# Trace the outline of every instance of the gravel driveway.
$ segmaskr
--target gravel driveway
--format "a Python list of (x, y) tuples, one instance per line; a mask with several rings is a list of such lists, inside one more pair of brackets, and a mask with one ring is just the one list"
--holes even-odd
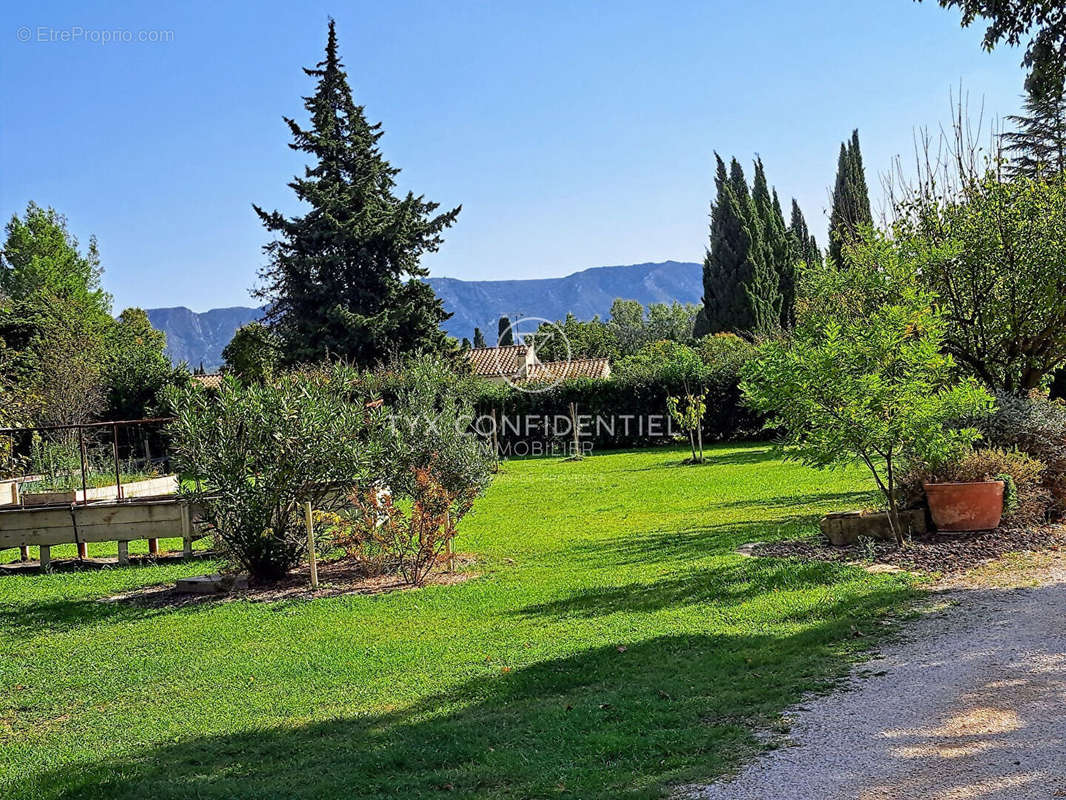
[(887, 646), (880, 658), (862, 665), (852, 677), (850, 690), (811, 700), (789, 713), (791, 745), (772, 751), (742, 771), (734, 780), (681, 790), (679, 797), (731, 800), (926, 800), (1022, 800), (1066, 797), (1066, 558), (1059, 556), (1041, 568), (1041, 585), (1033, 588), (951, 587), (943, 597), (958, 604), (906, 626), (904, 642)]

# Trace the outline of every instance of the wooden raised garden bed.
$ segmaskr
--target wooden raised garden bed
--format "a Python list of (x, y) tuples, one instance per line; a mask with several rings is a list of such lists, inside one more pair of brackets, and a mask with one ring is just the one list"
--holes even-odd
[[(115, 483), (107, 486), (96, 488), (38, 492), (28, 492), (24, 490), (21, 497), (22, 505), (27, 507), (80, 504), (101, 501), (111, 501), (119, 499), (120, 488)], [(173, 495), (178, 492), (179, 482), (176, 474), (143, 480), (133, 481), (121, 484), (121, 498), (140, 498)]]

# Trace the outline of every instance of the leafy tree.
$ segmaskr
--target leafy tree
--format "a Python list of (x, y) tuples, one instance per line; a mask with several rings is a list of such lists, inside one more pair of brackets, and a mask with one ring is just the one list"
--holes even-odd
[(873, 224), (873, 220), (859, 141), (858, 130), (854, 130), (850, 141), (841, 144), (833, 195), (833, 205), (830, 217), (829, 244), (829, 259), (842, 266), (843, 248), (860, 230)]
[(268, 302), (267, 322), (280, 339), (286, 363), (310, 362), (331, 355), (359, 364), (372, 364), (394, 354), (421, 350), (444, 353), (451, 348), (439, 325), (449, 317), (429, 285), (420, 279), (429, 273), (420, 263), (422, 254), (438, 250), (444, 230), (453, 224), (460, 208), (436, 215), (437, 205), (409, 192), (404, 198), (395, 195), (397, 170), (384, 159), (377, 144), (382, 134), (381, 125), (367, 123), (363, 107), (355, 104), (338, 52), (335, 25), (330, 20), (325, 59), (305, 73), (317, 81), (314, 93), (304, 101), (311, 124), (306, 129), (290, 118), (285, 120), (293, 136), (292, 148), (309, 156), (313, 164), (289, 184), (299, 200), (311, 207), (306, 215), (289, 217), (254, 206), (265, 227), (277, 238), (265, 247), (270, 263), (260, 274), (263, 282), (257, 294)]
[(503, 316), (499, 318), (498, 327), (498, 347), (502, 347), (511, 346), (515, 344), (511, 322), (507, 316)]
[(114, 325), (110, 327), (107, 346), (109, 353), (104, 378), (107, 387), (109, 416), (114, 419), (135, 419), (147, 416), (152, 412), (164, 388), (175, 379), (175, 373), (165, 353), (166, 338), (164, 333), (153, 328), (145, 311), (139, 308), (128, 308), (123, 311)]
[(473, 339), (473, 348), (485, 348), (487, 345), (483, 333), (479, 327), (475, 327)]
[(91, 239), (84, 253), (80, 249), (78, 239), (68, 232), (66, 218), (51, 208), (44, 209), (30, 201), (23, 218), (13, 215), (6, 227), (6, 238), (0, 263), (0, 289), (13, 303), (26, 302), (45, 294), (63, 299), (90, 316), (110, 316), (111, 300), (100, 284), (102, 270), (95, 238)]
[[(852, 314), (842, 307), (833, 319), (817, 314), (801, 318), (791, 339), (769, 341), (760, 347), (759, 358), (746, 367), (742, 388), (751, 406), (768, 415), (768, 425), (785, 430), (786, 455), (817, 467), (845, 466), (858, 458), (867, 466), (884, 496), (896, 541), (902, 545), (904, 533), (899, 514), (897, 483), (902, 470), (911, 463), (940, 464), (979, 437), (976, 429), (953, 427), (953, 421), (987, 413), (993, 405), (990, 395), (972, 381), (957, 381), (952, 359), (943, 353), (945, 327), (941, 314), (932, 307), (932, 296), (917, 286), (912, 274), (893, 288), (896, 300), (880, 304), (864, 315)], [(840, 272), (831, 266), (810, 270), (804, 291), (821, 298), (827, 308), (839, 290)], [(883, 292), (885, 276), (872, 274), (871, 296)], [(898, 276), (898, 261), (885, 264), (885, 273)]]
[(673, 421), (688, 435), (692, 454), (691, 463), (696, 464), (701, 464), (705, 462), (702, 435), (703, 419), (707, 411), (705, 393), (695, 395), (689, 392), (682, 397), (668, 397), (667, 404), (669, 413)]
[(277, 337), (270, 328), (258, 322), (252, 322), (238, 328), (229, 344), (223, 349), (224, 371), (234, 375), (243, 382), (263, 382), (271, 380), (278, 370), (282, 354), (281, 345)]
[(105, 407), (104, 370), (109, 360), (108, 339), (114, 322), (110, 315), (110, 296), (100, 288), (101, 267), (94, 239), (83, 253), (76, 238), (68, 232), (66, 219), (52, 208), (44, 209), (31, 202), (22, 218), (14, 215), (6, 227), (7, 234), (0, 263), (0, 292), (9, 298), (0, 314), (0, 336), (12, 350), (10, 380), (24, 387), (32, 420), (42, 425), (86, 422), (102, 413)]
[(1053, 0), (939, 0), (940, 7), (957, 8), (962, 12), (962, 27), (968, 27), (979, 17), (988, 22), (982, 46), (989, 51), (1002, 42), (1012, 46), (1019, 46), (1024, 38), (1029, 37), (1022, 64), (1030, 70), (1026, 82), (1027, 90), (1038, 96), (1044, 94), (1049, 85), (1060, 79), (1066, 59), (1066, 18), (1061, 3)]
[(1012, 175), (1036, 178), (1061, 174), (1066, 171), (1066, 83), (1060, 82), (1058, 88), (1041, 95), (1027, 94), (1025, 105), (1026, 114), (1007, 116), (1008, 120), (1016, 126), (1015, 130), (1002, 134), (1003, 151), (1010, 157), (1009, 170)]
[[(1020, 178), (1005, 181), (994, 169), (964, 186), (959, 194), (917, 197), (902, 207), (894, 235), (899, 247), (919, 264), (923, 279), (936, 294), (946, 322), (945, 349), (963, 366), (994, 391), (1021, 396), (1042, 385), (1054, 369), (1066, 363), (1066, 302), (1061, 265), (1066, 264), (1066, 174), (1045, 181)], [(853, 260), (868, 259), (868, 247), (854, 248)]]

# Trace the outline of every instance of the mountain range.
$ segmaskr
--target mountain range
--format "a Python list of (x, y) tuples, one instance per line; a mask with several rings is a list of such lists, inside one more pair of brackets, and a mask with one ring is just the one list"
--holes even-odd
[[(490, 345), (495, 343), (499, 316), (505, 315), (511, 318), (537, 317), (551, 320), (562, 319), (569, 313), (586, 320), (598, 315), (605, 318), (615, 298), (636, 300), (644, 304), (664, 302), (700, 303), (702, 293), (702, 266), (691, 262), (667, 261), (624, 266), (593, 267), (559, 278), (512, 280), (469, 281), (450, 278), (431, 278), (427, 279), (452, 317), (443, 324), (449, 336), (472, 339), (474, 327), (480, 327)], [(152, 326), (166, 333), (168, 354), (175, 363), (184, 361), (194, 368), (201, 364), (210, 372), (222, 365), (222, 351), (239, 326), (260, 318), (263, 309), (237, 306), (198, 313), (183, 307), (147, 309)]]

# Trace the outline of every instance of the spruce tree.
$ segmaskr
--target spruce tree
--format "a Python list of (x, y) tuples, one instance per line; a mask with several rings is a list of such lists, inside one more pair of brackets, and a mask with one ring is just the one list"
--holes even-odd
[(484, 348), (487, 346), (482, 332), (479, 327), (475, 327), (473, 338), (473, 348)]
[(1024, 114), (1006, 117), (1017, 128), (1002, 135), (1005, 152), (1010, 155), (1009, 171), (1012, 175), (1033, 178), (1049, 177), (1066, 172), (1066, 82), (1059, 80), (1055, 88), (1050, 88), (1043, 95), (1027, 94)]
[(289, 217), (254, 206), (256, 213), (276, 239), (264, 248), (269, 260), (256, 295), (267, 301), (267, 321), (281, 342), (284, 360), (289, 363), (312, 361), (332, 355), (364, 365), (414, 350), (445, 352), (454, 348), (439, 326), (449, 317), (430, 286), (420, 279), (429, 273), (420, 263), (421, 255), (439, 249), (443, 231), (454, 223), (460, 208), (435, 215), (438, 205), (412, 193), (397, 197), (395, 177), (399, 171), (383, 158), (377, 143), (382, 135), (380, 123), (369, 124), (361, 106), (355, 104), (339, 55), (334, 22), (330, 19), (325, 59), (304, 73), (317, 81), (314, 93), (304, 101), (311, 122), (308, 129), (285, 117), (293, 138), (290, 148), (309, 155), (310, 165), (289, 183), (297, 198), (311, 208), (305, 215)]
[(843, 245), (852, 238), (860, 228), (871, 225), (873, 221), (857, 128), (848, 142), (841, 144), (833, 196), (833, 206), (830, 218), (829, 245), (829, 257), (838, 267), (842, 266)]
[(501, 316), (498, 323), (498, 338), (497, 347), (503, 347), (515, 345), (510, 319), (506, 316)]

